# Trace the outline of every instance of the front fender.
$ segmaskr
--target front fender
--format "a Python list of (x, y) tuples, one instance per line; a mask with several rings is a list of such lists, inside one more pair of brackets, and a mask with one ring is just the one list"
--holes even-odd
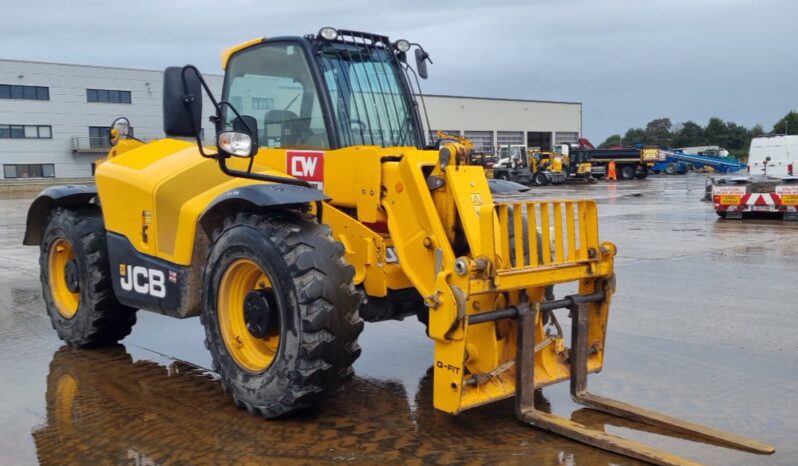
[(234, 212), (280, 206), (288, 207), (301, 206), (308, 203), (331, 200), (328, 196), (318, 190), (301, 186), (273, 183), (267, 184), (255, 184), (231, 189), (221, 194), (212, 201), (199, 217), (199, 222), (205, 231), (210, 233), (215, 225)]
[(58, 207), (78, 207), (97, 203), (97, 189), (95, 185), (67, 185), (63, 186), (51, 186), (42, 191), (35, 199), (29, 208), (27, 216), (25, 234), (23, 240), (23, 245), (36, 245), (40, 244), (44, 229), (51, 211)]

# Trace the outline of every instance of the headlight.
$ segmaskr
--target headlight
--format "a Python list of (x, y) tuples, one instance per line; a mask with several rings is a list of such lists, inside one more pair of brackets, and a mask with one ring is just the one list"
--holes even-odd
[(231, 155), (238, 157), (251, 157), (252, 142), (251, 138), (248, 134), (231, 131), (220, 132), (217, 141), (218, 147), (223, 151)]
[(398, 39), (394, 44), (395, 48), (399, 51), (404, 53), (409, 51), (411, 46), (411, 45), (408, 40), (402, 39)]
[(322, 38), (329, 41), (334, 40), (339, 36), (338, 32), (335, 28), (329, 27), (324, 27), (319, 30), (318, 35)]

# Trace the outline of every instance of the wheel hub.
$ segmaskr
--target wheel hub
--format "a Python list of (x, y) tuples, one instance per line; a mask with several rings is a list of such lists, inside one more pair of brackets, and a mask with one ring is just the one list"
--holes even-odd
[(273, 301), (273, 294), (271, 290), (261, 289), (249, 291), (245, 298), (243, 314), (246, 327), (252, 336), (259, 338), (265, 338), (269, 333), (273, 326), (277, 321), (275, 314), (277, 307)]
[(64, 269), (64, 271), (66, 286), (70, 292), (75, 293), (79, 292), (78, 267), (76, 261), (73, 259), (66, 262)]

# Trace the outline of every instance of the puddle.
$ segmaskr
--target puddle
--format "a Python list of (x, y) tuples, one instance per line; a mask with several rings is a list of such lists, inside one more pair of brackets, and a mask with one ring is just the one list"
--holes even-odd
[[(170, 465), (306, 463), (634, 465), (641, 464), (517, 423), (511, 399), (452, 416), (433, 410), (431, 396), (432, 343), (414, 319), (368, 325), (360, 340), (364, 353), (355, 365), (356, 379), (319, 409), (286, 419), (267, 421), (235, 408), (214, 375), (206, 371), (210, 359), (203, 346), (204, 331), (196, 319), (181, 321), (143, 312), (124, 346), (90, 351), (64, 347), (54, 334), (41, 306), (36, 249), (19, 247), (27, 201), (0, 201), (0, 388), (0, 464), (127, 464), (139, 466)], [(709, 206), (684, 193), (703, 188), (702, 176), (654, 178), (641, 182), (564, 187), (534, 190), (534, 196), (600, 197), (601, 237), (619, 244), (618, 287), (610, 317), (605, 371), (591, 377), (591, 385), (597, 392), (775, 444), (778, 452), (766, 458), (664, 435), (660, 431), (580, 408), (570, 400), (567, 383), (547, 388), (537, 398), (538, 408), (708, 464), (789, 465), (797, 456), (798, 359), (793, 350), (798, 324), (794, 315), (794, 293), (787, 284), (796, 282), (797, 245), (784, 239), (798, 223), (719, 221)]]

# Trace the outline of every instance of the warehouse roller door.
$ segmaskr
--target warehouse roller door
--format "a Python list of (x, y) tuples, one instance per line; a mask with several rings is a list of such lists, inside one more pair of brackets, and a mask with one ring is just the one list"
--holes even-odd
[(495, 149), (492, 131), (465, 131), (464, 136), (473, 142), (474, 151), (478, 153), (493, 154)]
[(524, 145), (524, 136), (522, 131), (497, 131), (497, 146), (510, 145)]
[(551, 132), (527, 132), (527, 145), (530, 149), (536, 147), (543, 151), (550, 151), (552, 147), (551, 140)]

